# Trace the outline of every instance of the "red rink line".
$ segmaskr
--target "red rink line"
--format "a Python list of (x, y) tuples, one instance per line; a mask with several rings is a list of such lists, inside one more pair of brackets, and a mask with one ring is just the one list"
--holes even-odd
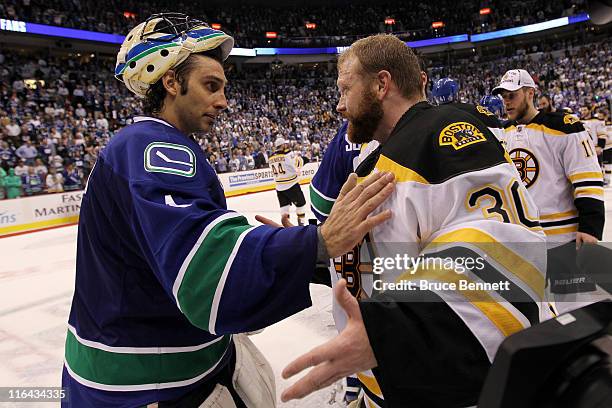
[(12, 233), (0, 236), (0, 239), (5, 238), (22, 235), (32, 233), (38, 232), (55, 229), (60, 228), (77, 225), (78, 223), (74, 222), (76, 223), (72, 223), (54, 226), (41, 228), (37, 229)]

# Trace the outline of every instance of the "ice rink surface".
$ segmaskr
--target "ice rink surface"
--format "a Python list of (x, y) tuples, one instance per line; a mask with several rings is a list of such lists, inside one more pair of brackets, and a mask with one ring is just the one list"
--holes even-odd
[[(67, 320), (74, 283), (77, 226), (70, 226), (56, 229), (0, 239), (0, 387), (17, 386), (60, 386)], [(269, 360), (277, 376), (277, 395), (291, 383), (280, 378), (280, 372), (291, 360), (335, 335), (331, 311), (331, 290), (325, 286), (311, 285), (312, 307), (270, 327), (252, 338)], [(246, 215), (252, 223), (256, 223), (254, 216), (260, 214), (279, 221), (278, 204), (274, 190), (227, 199), (228, 207)], [(336, 384), (305, 399), (279, 405), (279, 407), (340, 407), (333, 401), (341, 398), (340, 384)], [(0, 403), (0, 407), (55, 406), (51, 403)], [(612, 190), (606, 188), (606, 219), (612, 220)], [(607, 221), (603, 241), (612, 242), (612, 221)], [(308, 198), (307, 186), (301, 186)]]

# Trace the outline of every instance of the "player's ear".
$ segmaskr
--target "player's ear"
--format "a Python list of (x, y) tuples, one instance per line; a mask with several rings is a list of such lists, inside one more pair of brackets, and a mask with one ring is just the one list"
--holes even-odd
[(376, 86), (375, 91), (380, 100), (386, 95), (390, 88), (392, 79), (389, 71), (385, 70), (380, 70), (377, 74), (375, 86)]
[(179, 92), (180, 85), (177, 79), (174, 70), (168, 70), (161, 78), (164, 88), (169, 95), (176, 96)]
[(427, 96), (428, 74), (424, 71), (421, 71), (421, 83), (422, 81), (421, 90), (422, 94), (425, 98)]

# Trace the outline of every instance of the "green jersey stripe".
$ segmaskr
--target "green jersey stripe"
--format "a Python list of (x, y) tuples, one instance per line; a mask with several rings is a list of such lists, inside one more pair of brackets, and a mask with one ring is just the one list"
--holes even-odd
[(334, 201), (330, 200), (324, 196), (314, 188), (311, 183), (310, 188), (310, 198), (311, 204), (317, 212), (323, 215), (328, 216), (330, 213), (334, 203)]
[(189, 265), (203, 243), (209, 232), (219, 223), (231, 218), (237, 218), (242, 217), (241, 215), (233, 212), (228, 212), (216, 218), (206, 226), (198, 239), (184, 260), (173, 285), (173, 295), (180, 310), (182, 310), (178, 297), (178, 292), (183, 280), (185, 274)]
[(233, 261), (239, 249), (242, 242), (246, 236), (249, 232), (258, 227), (250, 227), (242, 232), (242, 233), (238, 238), (225, 266), (221, 277), (215, 292), (209, 322), (209, 330), (211, 334), (216, 334), (216, 320), (218, 312), (218, 309), (221, 298), (226, 280), (233, 263)]
[(199, 38), (198, 37), (197, 42), (199, 42), (213, 38), (221, 36), (225, 36), (227, 34), (221, 33), (213, 33), (215, 34), (210, 34)]
[(227, 265), (231, 266), (232, 254), (237, 251), (241, 241), (240, 236), (251, 227), (244, 216), (224, 218), (210, 229), (197, 249), (187, 267), (177, 292), (178, 302), (182, 311), (192, 324), (210, 332), (210, 319), (216, 293)]
[(140, 389), (150, 389), (161, 388), (160, 384), (181, 383), (206, 374), (212, 368), (222, 359), (227, 350), (230, 343), (231, 336), (220, 337), (218, 341), (212, 342), (205, 348), (193, 352), (136, 354), (132, 353), (115, 353), (88, 346), (82, 343), (72, 332), (68, 331), (65, 350), (65, 361), (75, 375), (93, 384), (98, 384), (100, 389), (102, 386), (113, 387), (136, 387)]

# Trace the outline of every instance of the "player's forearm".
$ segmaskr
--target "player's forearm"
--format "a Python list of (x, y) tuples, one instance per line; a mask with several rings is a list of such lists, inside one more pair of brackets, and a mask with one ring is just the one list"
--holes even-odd
[(603, 201), (601, 200), (585, 197), (587, 198), (579, 198), (575, 199), (575, 204), (578, 210), (579, 216), (579, 224), (578, 231), (586, 233), (595, 237), (600, 240), (602, 239), (603, 230), (605, 219), (605, 210)]
[(311, 306), (309, 284), (315, 270), (317, 247), (317, 235), (315, 226), (297, 227), (282, 229), (266, 227), (255, 228), (245, 239), (244, 245), (235, 260), (242, 261), (242, 268), (229, 271), (220, 298), (218, 313), (214, 330), (218, 334), (250, 331), (266, 327)]

